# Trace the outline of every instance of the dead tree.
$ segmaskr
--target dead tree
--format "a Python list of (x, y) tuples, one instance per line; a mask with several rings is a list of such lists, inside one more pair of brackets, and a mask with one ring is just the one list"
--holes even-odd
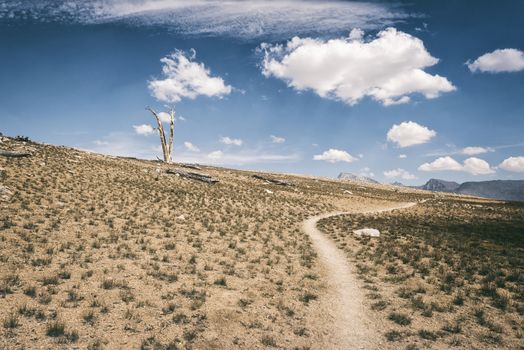
[(170, 119), (169, 141), (170, 142), (166, 141), (166, 136), (164, 131), (164, 127), (161, 119), (157, 112), (152, 109), (150, 106), (145, 109), (152, 113), (156, 120), (158, 126), (154, 129), (158, 130), (164, 158), (164, 162), (169, 163), (172, 161), (172, 152), (173, 146), (174, 128), (175, 112), (173, 108), (169, 111)]

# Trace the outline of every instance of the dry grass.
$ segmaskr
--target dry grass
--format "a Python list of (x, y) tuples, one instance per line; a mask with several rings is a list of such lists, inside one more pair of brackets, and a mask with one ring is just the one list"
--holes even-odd
[[(368, 301), (377, 318), (390, 321), (385, 324), (384, 335), (393, 349), (402, 347), (486, 349), (498, 348), (519, 349), (523, 345), (524, 324), (524, 204), (506, 204), (441, 198), (428, 201), (413, 208), (380, 215), (350, 215), (334, 217), (321, 221), (319, 225), (322, 230), (330, 235), (355, 263), (365, 288), (369, 290)], [(356, 237), (351, 232), (362, 227), (372, 227), (381, 230), (381, 238)]]
[[(318, 322), (331, 322), (314, 314), (318, 300), (324, 293), (322, 271), (308, 239), (300, 229), (302, 221), (309, 216), (332, 211), (372, 209), (396, 201), (413, 201), (434, 196), (420, 191), (399, 190), (388, 186), (369, 186), (297, 176), (275, 176), (293, 182), (294, 186), (276, 186), (252, 178), (252, 172), (206, 167), (202, 170), (221, 181), (211, 186), (164, 173), (168, 166), (155, 162), (95, 155), (67, 148), (34, 144), (28, 141), (3, 138), (0, 147), (7, 149), (33, 151), (33, 157), (17, 159), (0, 158), (0, 276), (0, 308), (3, 317), (0, 332), (0, 349), (38, 348), (137, 349), (218, 349), (271, 348), (306, 349), (319, 347), (313, 329)], [(477, 344), (513, 345), (522, 333), (522, 264), (516, 249), (523, 248), (513, 235), (514, 247), (483, 238), (474, 246), (463, 245), (473, 263), (461, 265), (455, 248), (441, 249), (442, 240), (431, 241), (417, 228), (422, 214), (415, 209), (406, 223), (404, 215), (393, 214), (377, 228), (391, 227), (391, 231), (376, 241), (355, 238), (347, 233), (356, 217), (332, 218), (323, 226), (331, 231), (338, 244), (357, 260), (370, 297), (370, 307), (391, 325), (386, 336), (393, 348), (419, 338), (424, 344), (452, 343), (469, 344), (471, 327), (476, 328)], [(520, 207), (501, 206), (489, 211), (485, 206), (480, 212), (504, 223), (507, 215), (521, 216)], [(408, 248), (420, 253), (420, 260), (403, 259)], [(466, 217), (458, 213), (457, 219), (475, 222), (480, 214), (474, 209), (475, 215)], [(466, 268), (471, 265), (488, 268), (485, 274)], [(463, 202), (442, 201), (462, 211)], [(378, 218), (359, 216), (357, 220), (372, 220), (374, 226), (379, 226)], [(439, 208), (428, 202), (421, 213)], [(464, 230), (458, 232), (464, 237), (470, 228), (458, 225)], [(449, 269), (454, 279), (443, 278)], [(441, 212), (451, 218), (447, 206)]]
[[(361, 205), (374, 205), (401, 195), (390, 189), (372, 188), (297, 176), (279, 176), (295, 184), (288, 187), (267, 184), (252, 177), (250, 172), (207, 167), (203, 170), (221, 181), (211, 186), (164, 173), (168, 166), (156, 162), (110, 157), (82, 152), (68, 148), (39, 145), (26, 141), (3, 138), (2, 148), (30, 150), (34, 156), (20, 159), (0, 158), (0, 183), (11, 192), (0, 200), (0, 308), (4, 317), (0, 348), (23, 348), (31, 344), (46, 348), (62, 347), (99, 348), (199, 348), (309, 348), (316, 341), (310, 337), (311, 325), (307, 322), (310, 308), (322, 292), (315, 252), (300, 229), (301, 221), (311, 215)], [(348, 196), (343, 190), (351, 190), (355, 195)]]

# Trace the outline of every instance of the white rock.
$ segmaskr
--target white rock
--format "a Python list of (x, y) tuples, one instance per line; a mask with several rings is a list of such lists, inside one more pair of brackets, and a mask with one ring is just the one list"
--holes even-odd
[(268, 189), (265, 189), (265, 192), (269, 194), (273, 194), (274, 192)]
[(344, 190), (343, 193), (349, 194), (352, 195), (353, 193), (352, 192), (348, 190)]
[(380, 231), (376, 229), (370, 228), (362, 228), (364, 229), (354, 230), (353, 233), (357, 236), (362, 236), (379, 237), (380, 235)]
[(180, 220), (185, 220), (185, 215), (182, 214), (178, 216), (177, 219)]

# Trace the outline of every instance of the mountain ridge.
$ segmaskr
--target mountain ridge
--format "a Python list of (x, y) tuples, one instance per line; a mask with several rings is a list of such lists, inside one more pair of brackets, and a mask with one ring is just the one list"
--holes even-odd
[(502, 200), (519, 201), (524, 201), (524, 180), (500, 180), (478, 181), (469, 181), (460, 184), (456, 182), (432, 178), (423, 185), (411, 187), (436, 192), (454, 193)]

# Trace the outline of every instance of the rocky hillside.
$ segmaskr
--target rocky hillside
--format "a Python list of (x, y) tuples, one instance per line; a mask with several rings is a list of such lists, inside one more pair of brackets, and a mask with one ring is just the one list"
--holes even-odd
[(427, 183), (419, 187), (421, 189), (432, 191), (441, 192), (454, 192), (460, 185), (459, 183), (450, 181), (446, 181), (438, 179), (430, 179)]
[(492, 181), (472, 182), (465, 182), (458, 187), (455, 192), (460, 194), (471, 195), (482, 197), (498, 199), (520, 201), (524, 201), (524, 180), (496, 180)]
[(426, 184), (416, 187), (420, 189), (438, 192), (444, 192), (468, 195), (496, 199), (518, 201), (524, 201), (524, 180), (500, 180), (471, 182), (467, 182), (460, 184), (455, 182), (436, 179), (430, 179)]

